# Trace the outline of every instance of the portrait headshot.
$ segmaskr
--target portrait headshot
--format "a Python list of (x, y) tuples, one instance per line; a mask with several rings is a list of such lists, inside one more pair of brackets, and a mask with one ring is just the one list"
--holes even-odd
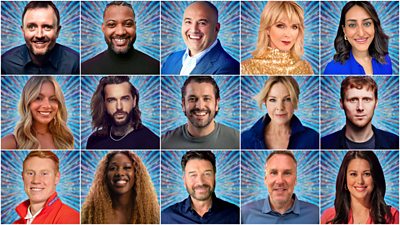
[(160, 224), (160, 219), (159, 195), (160, 191), (160, 151), (83, 151), (81, 164), (82, 172), (82, 198), (81, 219), (81, 224)]
[(1, 143), (2, 149), (80, 149), (79, 139), (80, 129), (80, 108), (79, 99), (80, 84), (79, 77), (74, 76), (1, 76), (1, 97), (2, 101), (1, 118), (2, 123), (1, 132)]
[(277, 150), (275, 151), (241, 151), (241, 224), (319, 224), (319, 151), (297, 151)]
[(391, 151), (369, 151), (365, 150), (355, 151), (321, 151), (321, 210), (322, 214), (321, 219), (322, 224), (399, 224), (399, 213), (398, 209), (399, 205), (399, 156), (398, 149)]
[(318, 18), (319, 12), (319, 2), (315, 1), (301, 1), (297, 2), (291, 1), (247, 1), (241, 3), (241, 19), (242, 23), (241, 30), (241, 74), (252, 75), (307, 75), (318, 74), (319, 62), (318, 63), (319, 53), (319, 22)]
[(80, 174), (79, 161), (80, 159), (78, 151), (36, 151), (1, 151), (1, 171), (2, 205), (1, 224), (79, 224), (80, 194)]
[(351, 74), (362, 75), (390, 75), (399, 74), (399, 2), (395, 1), (340, 1), (330, 2), (326, 1), (321, 3), (321, 68), (324, 74), (330, 74), (347, 75)]
[(159, 61), (160, 55), (160, 3), (157, 1), (82, 1), (82, 43), (81, 47), (82, 51), (82, 74), (149, 74), (160, 75), (160, 65)]
[(188, 151), (162, 151), (161, 159), (162, 187), (161, 224), (168, 224), (239, 224), (240, 213), (239, 204), (239, 191), (240, 187), (239, 180), (239, 151), (195, 151), (192, 150)]
[(195, 76), (171, 76), (167, 77), (162, 77), (161, 84), (161, 125), (162, 132), (161, 145), (162, 149), (239, 149), (239, 115), (240, 111), (239, 96), (239, 77), (234, 76)]
[(227, 75), (236, 75), (240, 74), (239, 54), (240, 26), (239, 14), (240, 10), (239, 1), (215, 1), (211, 2), (207, 1), (163, 1), (161, 4), (161, 27), (162, 32), (161, 37), (161, 47), (162, 51), (161, 60), (162, 65), (161, 72), (164, 75), (218, 74)]
[(399, 111), (399, 102), (398, 77), (384, 76), (378, 76), (373, 78), (368, 76), (323, 76), (321, 80), (321, 149), (399, 149)]
[(241, 79), (241, 127), (242, 131), (241, 138), (241, 145), (242, 149), (319, 149), (319, 81), (318, 77), (312, 76), (298, 76), (294, 77), (288, 76), (243, 76)]
[(104, 77), (94, 76), (83, 76), (82, 79), (82, 136), (83, 148), (90, 149), (159, 149), (160, 145), (160, 140), (159, 136), (160, 130), (159, 120), (160, 116), (160, 78), (155, 76), (108, 76)]
[(79, 18), (80, 12), (80, 5), (79, 1), (55, 1), (54, 3), (50, 1), (7, 1), (1, 2), (2, 17), (1, 24), (2, 28), (1, 41), (1, 74), (71, 74), (80, 74), (79, 54), (80, 50), (80, 22)]

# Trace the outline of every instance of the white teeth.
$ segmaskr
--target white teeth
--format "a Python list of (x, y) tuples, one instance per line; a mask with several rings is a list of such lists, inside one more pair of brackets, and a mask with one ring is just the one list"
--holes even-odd
[(206, 112), (196, 112), (195, 115), (198, 116), (205, 116), (206, 114)]
[(31, 188), (32, 191), (40, 191), (44, 189), (41, 188)]
[(118, 43), (122, 44), (123, 43), (127, 40), (125, 39), (115, 38), (114, 40)]
[(124, 180), (119, 180), (115, 183), (120, 184), (126, 184), (128, 182)]
[(45, 115), (49, 115), (51, 113), (49, 112), (39, 112), (40, 114)]
[(190, 40), (191, 39), (194, 39), (199, 40), (201, 37), (197, 35), (189, 35)]

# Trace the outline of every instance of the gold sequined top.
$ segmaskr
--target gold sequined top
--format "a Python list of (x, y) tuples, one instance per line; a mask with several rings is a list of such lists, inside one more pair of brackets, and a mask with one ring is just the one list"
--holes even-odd
[(289, 52), (285, 51), (281, 51), (277, 49), (268, 48), (267, 54), (259, 58), (253, 58), (245, 60), (241, 64), (241, 75), (251, 75), (255, 74), (259, 75), (263, 74), (268, 75), (309, 75), (314, 74), (311, 65), (307, 61), (303, 60), (298, 60), (293, 57)]

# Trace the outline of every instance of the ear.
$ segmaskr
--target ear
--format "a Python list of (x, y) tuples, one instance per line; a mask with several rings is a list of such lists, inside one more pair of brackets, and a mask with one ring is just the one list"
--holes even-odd
[(58, 38), (60, 31), (62, 27), (63, 26), (58, 26), (57, 33), (56, 34), (56, 38)]
[(132, 109), (135, 108), (136, 108), (136, 96), (133, 96), (133, 104)]
[(102, 32), (105, 33), (105, 25), (106, 24), (102, 23), (101, 28)]
[(23, 182), (24, 180), (23, 171), (22, 173), (21, 171), (21, 175)]
[(185, 100), (183, 99), (181, 99), (181, 103), (182, 111), (185, 112)]
[(264, 183), (266, 187), (267, 185), (267, 180), (268, 182), (267, 176), (265, 171), (264, 179)]
[(217, 113), (219, 109), (219, 105), (220, 99), (217, 99), (216, 102), (215, 110)]
[(340, 106), (342, 110), (343, 108), (343, 99), (340, 99)]
[(220, 23), (217, 23), (215, 29), (217, 33), (220, 31)]
[(20, 28), (23, 34), (25, 33), (23, 27), (23, 25), (21, 25)]
[(55, 176), (55, 184), (57, 185), (59, 183), (61, 175), (60, 176), (60, 172), (57, 172)]

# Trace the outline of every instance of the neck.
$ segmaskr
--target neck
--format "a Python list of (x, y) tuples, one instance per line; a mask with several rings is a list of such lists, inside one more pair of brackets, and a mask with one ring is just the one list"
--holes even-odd
[(280, 214), (284, 214), (288, 209), (292, 207), (294, 203), (294, 199), (292, 198), (291, 197), (290, 201), (284, 203), (280, 203), (279, 205), (279, 203), (275, 204), (276, 203), (271, 202), (271, 199), (269, 197), (270, 205), (273, 211), (279, 212)]
[(271, 120), (269, 124), (265, 127), (265, 133), (267, 134), (271, 134), (286, 135), (291, 133), (291, 130), (290, 123), (287, 123), (283, 125), (274, 123), (272, 120)]
[(212, 205), (212, 198), (210, 195), (210, 198), (206, 200), (202, 201), (197, 200), (191, 197), (192, 208), (202, 217), (204, 214), (208, 212)]
[(32, 204), (31, 202), (30, 206), (30, 210), (32, 215), (35, 215), (39, 210), (43, 208), (45, 203), (40, 203)]
[(368, 141), (373, 135), (372, 125), (371, 122), (369, 123), (365, 126), (361, 128), (359, 127), (354, 126), (351, 122), (347, 121), (346, 120), (345, 137), (354, 142), (360, 143)]
[(126, 124), (121, 126), (111, 126), (111, 131), (112, 135), (121, 137), (122, 136), (123, 136), (133, 131), (134, 129), (131, 123), (130, 122)]
[(209, 125), (205, 126), (207, 127), (200, 127), (202, 128), (195, 127), (189, 120), (188, 122), (186, 126), (187, 126), (188, 132), (189, 132), (191, 136), (196, 137), (201, 137), (206, 136), (213, 132), (215, 128), (215, 122), (216, 121), (212, 120)]
[(37, 134), (44, 134), (49, 133), (49, 129), (47, 124), (45, 125), (43, 124), (33, 123), (33, 128)]
[(354, 49), (352, 49), (353, 56), (357, 59), (362, 60), (368, 60), (368, 62), (371, 58), (371, 57), (368, 51), (358, 51)]
[(42, 66), (47, 59), (48, 57), (45, 55), (39, 56), (32, 54), (34, 53), (29, 52), (30, 56), (32, 61), (35, 65)]
[[(350, 205), (351, 207), (353, 219), (353, 222), (359, 221), (356, 223), (359, 223), (363, 220), (367, 221), (367, 220), (369, 216), (371, 207), (369, 202), (369, 198), (361, 201), (356, 199), (353, 199), (352, 197)], [(361, 217), (361, 221), (360, 220)]]
[(133, 208), (134, 204), (133, 200), (132, 202), (133, 196), (133, 191), (131, 191), (125, 194), (115, 194), (111, 196), (113, 209), (125, 209), (128, 211)]

